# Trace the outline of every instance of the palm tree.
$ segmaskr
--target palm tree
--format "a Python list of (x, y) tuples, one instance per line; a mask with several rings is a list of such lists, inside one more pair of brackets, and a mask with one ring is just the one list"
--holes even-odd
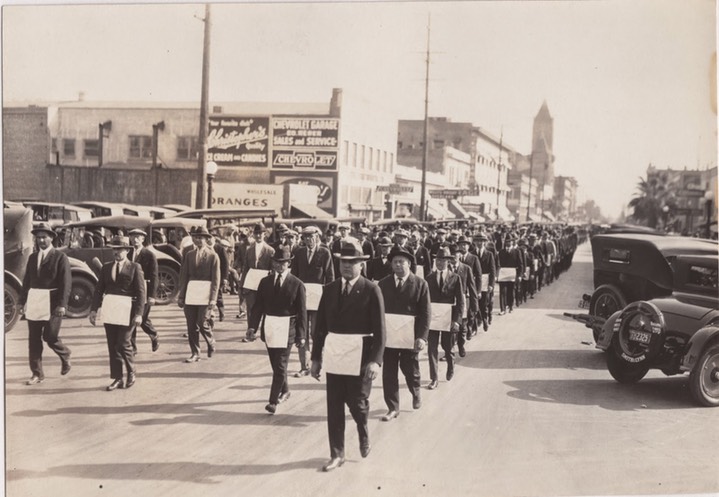
[(670, 182), (667, 173), (658, 173), (650, 176), (646, 179), (641, 178), (637, 186), (638, 193), (630, 201), (628, 205), (634, 209), (633, 218), (639, 221), (646, 221), (647, 226), (654, 228), (663, 227), (667, 225), (676, 208), (676, 201), (675, 188), (672, 182)]

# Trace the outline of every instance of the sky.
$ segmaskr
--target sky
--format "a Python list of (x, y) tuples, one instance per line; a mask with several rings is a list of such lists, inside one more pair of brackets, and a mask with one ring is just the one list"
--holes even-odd
[[(545, 100), (554, 119), (555, 173), (578, 178), (581, 199), (593, 198), (607, 216), (616, 217), (634, 193), (648, 166), (700, 169), (717, 166), (717, 119), (711, 103), (712, 58), (716, 49), (716, 8), (714, 0), (610, 0), (604, 1), (356, 2), (212, 4), (211, 14), (210, 101), (328, 102), (334, 87), (361, 94), (398, 119), (422, 119), (424, 111), (425, 50), (430, 25), (429, 114), (478, 125), (522, 153), (530, 154), (533, 118)], [(3, 6), (3, 102), (76, 100), (81, 90), (87, 101), (199, 101), (200, 95), (204, 6), (198, 4), (148, 5), (129, 4)]]

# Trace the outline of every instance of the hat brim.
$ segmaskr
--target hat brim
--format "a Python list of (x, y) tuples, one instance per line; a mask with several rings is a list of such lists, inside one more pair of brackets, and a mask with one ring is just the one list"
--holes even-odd
[(277, 258), (273, 257), (270, 259), (274, 262), (288, 262), (293, 260), (294, 258), (294, 256), (290, 256), (289, 258)]
[(337, 259), (344, 260), (366, 260), (370, 258), (369, 255), (355, 256), (342, 255), (341, 253), (335, 253), (333, 254)]
[(403, 257), (407, 259), (412, 263), (416, 263), (415, 257), (411, 254), (407, 253), (397, 253), (393, 254), (390, 254), (387, 259), (391, 262), (394, 258), (399, 257)]
[(46, 233), (53, 237), (53, 238), (57, 237), (57, 233), (53, 230), (43, 229), (45, 228), (41, 228), (39, 229), (35, 229), (31, 230), (31, 235), (36, 235), (40, 233)]
[(112, 249), (130, 249), (133, 247), (130, 245), (126, 245), (108, 244), (107, 246)]

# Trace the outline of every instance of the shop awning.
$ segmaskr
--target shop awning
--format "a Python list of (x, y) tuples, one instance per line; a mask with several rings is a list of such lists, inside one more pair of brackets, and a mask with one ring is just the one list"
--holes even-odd
[(539, 216), (534, 215), (530, 213), (528, 216), (528, 221), (533, 222), (540, 222), (540, 220)]
[(515, 218), (507, 208), (506, 206), (500, 205), (498, 209), (498, 219), (504, 221), (509, 221), (511, 222), (515, 220)]
[(429, 199), (427, 204), (428, 208), (428, 212), (433, 218), (438, 219), (455, 218), (454, 214), (448, 210), (441, 204), (437, 200), (433, 199)]
[(468, 217), (471, 219), (473, 219), (478, 222), (486, 222), (486, 220), (484, 217), (477, 213), (468, 211)]
[(332, 217), (331, 215), (322, 209), (315, 205), (310, 204), (298, 203), (292, 203), (291, 206), (291, 217), (304, 217), (316, 219), (328, 219)]
[(551, 222), (555, 222), (555, 219), (551, 212), (543, 212), (542, 216)]
[(467, 219), (470, 217), (468, 211), (455, 199), (449, 199), (448, 204), (449, 210), (457, 217)]

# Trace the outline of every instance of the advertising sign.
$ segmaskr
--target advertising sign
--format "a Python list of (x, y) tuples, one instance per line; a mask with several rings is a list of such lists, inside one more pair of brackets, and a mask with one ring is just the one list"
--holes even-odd
[(331, 176), (303, 176), (295, 175), (273, 174), (274, 182), (278, 184), (286, 184), (309, 185), (314, 186), (318, 188), (318, 194), (317, 205), (321, 208), (331, 211), (334, 209), (334, 178)]
[(221, 209), (224, 208), (232, 208), (245, 207), (248, 209), (273, 209), (278, 215), (282, 212), (283, 202), (283, 185), (268, 185), (248, 184), (215, 182), (213, 189), (212, 207)]
[(213, 161), (220, 166), (244, 166), (267, 167), (269, 159), (269, 117), (210, 116), (209, 121), (209, 127), (207, 141), (208, 148), (207, 161)]
[(272, 135), (272, 169), (300, 170), (337, 170), (337, 161), (339, 145), (339, 119), (323, 117), (273, 117), (271, 121)]

